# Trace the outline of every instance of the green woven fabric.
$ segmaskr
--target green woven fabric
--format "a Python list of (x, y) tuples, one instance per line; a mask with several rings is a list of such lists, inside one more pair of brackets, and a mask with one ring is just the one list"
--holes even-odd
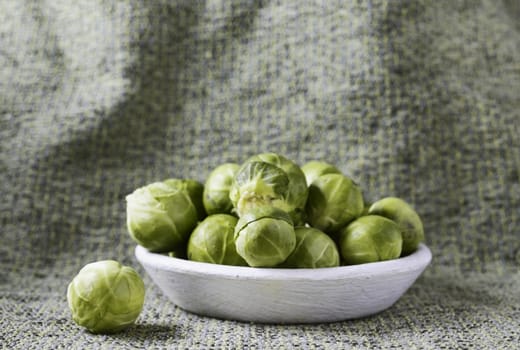
[[(373, 349), (517, 349), (520, 339), (520, 7), (517, 0), (313, 1), (198, 0), (124, 1), (18, 1), (0, 0), (0, 347), (8, 349), (168, 348), (189, 349), (338, 349), (347, 347)], [(214, 166), (227, 161), (240, 161), (253, 154), (274, 150), (302, 164), (311, 159), (329, 160), (361, 184), (369, 200), (393, 194), (411, 202), (423, 218), (428, 245), (434, 254), (431, 266), (393, 307), (373, 317), (329, 324), (293, 325), (252, 324), (197, 316), (177, 308), (160, 293), (133, 257), (134, 244), (126, 232), (124, 196), (143, 184), (170, 177), (190, 177), (203, 180)], [(144, 278), (147, 290), (144, 309), (134, 327), (117, 335), (93, 335), (74, 325), (66, 303), (66, 285), (87, 262), (110, 258), (135, 267)]]

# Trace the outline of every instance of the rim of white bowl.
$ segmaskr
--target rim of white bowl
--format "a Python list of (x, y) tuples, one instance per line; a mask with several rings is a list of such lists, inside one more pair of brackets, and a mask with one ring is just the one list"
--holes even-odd
[(364, 278), (406, 271), (416, 271), (423, 270), (430, 262), (432, 258), (431, 250), (422, 242), (415, 252), (403, 257), (386, 261), (344, 266), (321, 268), (262, 268), (213, 264), (171, 257), (165, 254), (154, 253), (139, 245), (135, 249), (135, 254), (138, 261), (146, 267), (151, 267), (156, 270), (195, 275), (228, 279), (303, 280), (322, 280), (341, 279), (347, 277), (354, 277)]

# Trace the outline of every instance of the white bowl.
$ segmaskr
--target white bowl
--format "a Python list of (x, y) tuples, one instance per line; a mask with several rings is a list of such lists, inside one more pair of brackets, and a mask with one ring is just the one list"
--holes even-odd
[(150, 252), (139, 245), (135, 250), (136, 257), (154, 282), (173, 303), (183, 309), (196, 314), (224, 319), (265, 323), (310, 323), (331, 322), (368, 316), (382, 311), (393, 305), (410, 287), (429, 264), (432, 257), (431, 252), (426, 245), (421, 244), (416, 252), (408, 256), (388, 261), (330, 268), (306, 269), (257, 268), (220, 265), (190, 261)]

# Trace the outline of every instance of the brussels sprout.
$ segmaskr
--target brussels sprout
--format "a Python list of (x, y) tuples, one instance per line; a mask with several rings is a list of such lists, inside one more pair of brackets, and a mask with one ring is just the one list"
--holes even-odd
[(114, 260), (104, 260), (85, 265), (73, 279), (68, 286), (67, 293), (68, 304), (75, 322), (93, 333), (113, 333), (121, 330), (134, 323), (141, 311), (144, 303), (145, 289), (143, 281), (136, 271), (130, 267), (124, 266)]
[(301, 167), (306, 179), (307, 184), (309, 185), (317, 178), (322, 175), (335, 173), (336, 174), (341, 174), (341, 172), (338, 168), (333, 165), (326, 162), (322, 161), (313, 160), (308, 162)]
[(251, 208), (261, 205), (273, 206), (289, 213), (293, 222), (298, 225), (304, 223), (304, 210), (308, 192), (305, 176), (298, 165), (283, 156), (273, 153), (264, 153), (249, 158), (241, 167), (236, 174), (230, 190), (230, 198), (238, 215), (241, 216)]
[(414, 252), (420, 243), (425, 239), (422, 221), (416, 211), (412, 207), (412, 206), (402, 199), (394, 197), (387, 197), (374, 202), (369, 209), (369, 214), (374, 214), (383, 216), (395, 221), (398, 225), (402, 235), (403, 241), (402, 255), (407, 255)]
[(237, 252), (235, 247), (234, 230), (238, 220), (236, 217), (228, 214), (214, 214), (207, 217), (206, 219), (199, 223), (192, 233), (189, 240), (187, 250), (188, 259), (201, 262), (228, 265), (248, 266), (245, 261)]
[(208, 215), (220, 213), (225, 213), (229, 214), (232, 213), (233, 205), (229, 196), (230, 189), (235, 175), (240, 167), (238, 164), (232, 163), (225, 163), (215, 168), (209, 175), (205, 182), (203, 194), (203, 205)]
[(128, 232), (135, 242), (151, 251), (164, 252), (176, 250), (182, 245), (186, 244), (190, 234), (197, 224), (198, 220), (198, 215), (196, 207), (187, 191), (168, 184), (164, 182), (156, 182), (135, 190), (134, 192), (126, 197), (127, 207), (127, 224)]
[(246, 162), (238, 171), (234, 179), (230, 192), (230, 198), (236, 211), (239, 216), (243, 215), (251, 209), (259, 206), (272, 205), (278, 207), (283, 207), (287, 196), (289, 180), (286, 174), (280, 168), (265, 162), (255, 162)]
[(186, 194), (187, 193), (197, 211), (197, 216), (199, 221), (203, 220), (207, 215), (206, 211), (203, 204), (203, 197), (204, 185), (196, 180), (190, 179), (181, 179), (174, 178), (163, 181), (167, 184), (177, 189), (183, 190)]
[(296, 245), (293, 251), (281, 266), (282, 267), (301, 268), (309, 268), (332, 267), (339, 266), (340, 262), (339, 253), (335, 242), (325, 233), (317, 229), (310, 227), (295, 227)]
[(296, 238), (293, 223), (290, 217), (286, 212), (274, 207), (262, 206), (252, 209), (241, 216), (235, 228), (235, 243), (238, 254), (243, 257), (249, 266), (258, 267), (273, 267), (283, 262), (291, 253), (294, 249), (296, 244)]
[(319, 229), (328, 234), (332, 235), (363, 213), (364, 206), (362, 193), (360, 187), (348, 177), (341, 174), (326, 174), (318, 177), (309, 187), (309, 194), (306, 206), (307, 221), (311, 226)]
[(394, 259), (400, 256), (402, 249), (402, 238), (397, 224), (393, 221), (387, 218), (376, 215), (368, 215), (360, 217), (352, 222), (340, 231), (339, 244), (340, 254), (346, 264), (359, 264)]

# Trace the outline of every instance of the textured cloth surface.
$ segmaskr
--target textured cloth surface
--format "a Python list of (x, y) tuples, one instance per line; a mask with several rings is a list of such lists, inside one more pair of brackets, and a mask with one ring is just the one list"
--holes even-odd
[[(520, 337), (520, 140), (520, 7), (516, 0), (314, 1), (196, 0), (148, 1), (84, 0), (30, 1), (0, 0), (0, 330), (0, 346), (7, 349), (166, 348), (193, 349), (331, 349), (344, 348), (497, 349), (518, 348)], [(133, 257), (134, 245), (125, 229), (125, 195), (144, 184), (171, 177), (191, 177), (203, 181), (213, 167), (226, 161), (241, 161), (254, 153), (276, 151), (302, 164), (311, 159), (329, 160), (361, 184), (369, 200), (393, 194), (411, 202), (423, 218), (427, 244), (433, 252), (433, 263), (402, 298), (391, 308), (373, 317), (329, 324), (295, 325), (251, 324), (197, 316), (175, 307), (157, 289)], [(144, 309), (135, 326), (117, 335), (92, 335), (73, 324), (66, 302), (66, 285), (84, 264), (109, 257), (135, 267), (144, 278), (147, 291)]]

